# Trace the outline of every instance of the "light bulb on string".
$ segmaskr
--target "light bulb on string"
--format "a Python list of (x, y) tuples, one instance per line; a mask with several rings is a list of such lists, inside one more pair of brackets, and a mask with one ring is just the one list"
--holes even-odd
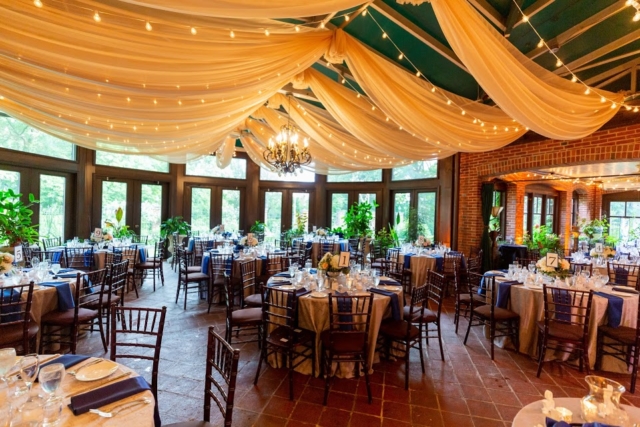
[(587, 87), (587, 88), (584, 93), (587, 95), (590, 94), (591, 90), (590, 92), (590, 88)]
[(558, 58), (556, 63), (556, 67), (561, 67), (563, 65), (562, 61)]
[(267, 29), (265, 29), (265, 36), (269, 36), (270, 34), (269, 30)]
[(606, 98), (603, 96), (602, 95), (600, 100), (602, 103), (606, 102)]
[(349, 21), (350, 18), (349, 15), (345, 15), (345, 17), (344, 15), (345, 21)]
[(571, 81), (575, 83), (576, 81), (577, 83), (577, 77), (576, 75), (572, 75)]
[(97, 22), (101, 22), (101, 17), (97, 11), (96, 11), (93, 16), (94, 21)]
[(544, 40), (542, 39), (541, 38), (537, 45), (538, 48), (542, 48), (544, 45)]
[(300, 31), (300, 26), (298, 25), (295, 26), (295, 31), (298, 32)]
[(146, 30), (148, 31), (152, 31), (152, 26), (148, 20), (145, 25)]
[(384, 39), (386, 39), (388, 36), (386, 32), (383, 32), (382, 37)]
[(367, 9), (364, 9), (362, 12), (362, 16), (366, 16), (367, 12)]
[(402, 60), (404, 57), (403, 53), (400, 53), (398, 57), (399, 60)]
[(640, 11), (637, 11), (634, 15), (632, 19), (632, 21), (634, 21), (635, 22), (640, 21)]
[(522, 22), (526, 22), (525, 23), (529, 21), (529, 18), (525, 15), (523, 14), (522, 18)]
[(196, 35), (197, 33), (197, 31), (195, 27), (191, 27), (190, 31), (192, 35)]
[(230, 34), (230, 38), (234, 38), (235, 36), (235, 34), (233, 30), (231, 30), (229, 36)]
[(42, 4), (41, 0), (34, 0), (33, 2), (36, 7), (41, 8), (43, 7), (43, 2)]

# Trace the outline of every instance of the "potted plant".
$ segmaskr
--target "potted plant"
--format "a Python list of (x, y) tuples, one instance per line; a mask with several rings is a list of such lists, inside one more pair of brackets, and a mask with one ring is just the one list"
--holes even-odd
[(265, 232), (265, 223), (264, 223), (260, 221), (256, 221), (250, 228), (249, 232), (256, 234)]
[(122, 220), (124, 212), (122, 208), (118, 207), (115, 211), (115, 217), (116, 221), (108, 220), (105, 221), (105, 226), (109, 231), (111, 235), (115, 238), (124, 238), (132, 236), (134, 234), (129, 228), (126, 224), (122, 224)]
[(29, 204), (26, 204), (21, 201), (21, 193), (16, 194), (13, 190), (9, 189), (6, 191), (0, 191), (0, 245), (5, 245), (13, 247), (24, 242), (32, 243), (38, 239), (39, 235), (37, 229), (37, 225), (32, 225), (32, 218), (33, 212), (31, 206), (39, 201), (34, 198), (33, 194), (29, 194)]
[(397, 247), (399, 244), (395, 230), (389, 225), (389, 232), (385, 226), (376, 233), (375, 239), (379, 244), (383, 254), (385, 254), (389, 248)]
[(174, 233), (178, 233), (178, 235), (188, 235), (191, 230), (191, 226), (184, 220), (182, 216), (178, 216), (174, 217), (171, 217), (166, 220), (162, 222), (160, 227), (161, 237), (164, 241), (164, 245), (165, 251), (164, 255), (165, 259), (169, 258), (172, 252), (173, 247), (172, 246), (173, 242), (171, 241), (170, 236)]
[(352, 204), (345, 216), (346, 234), (347, 237), (368, 237), (371, 233), (370, 225), (373, 218), (373, 209), (378, 206), (376, 203), (362, 202)]

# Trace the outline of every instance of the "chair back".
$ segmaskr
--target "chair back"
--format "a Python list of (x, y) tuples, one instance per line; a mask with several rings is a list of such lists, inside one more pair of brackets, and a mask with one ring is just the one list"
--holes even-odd
[(371, 260), (372, 262), (378, 259), (380, 259), (385, 257), (380, 242), (377, 240), (372, 240), (370, 243), (370, 254)]
[(202, 239), (198, 237), (194, 237), (193, 257), (193, 261), (194, 265), (199, 265), (197, 264), (201, 263), (204, 252), (206, 249), (207, 241)]
[(53, 263), (59, 263), (63, 267), (67, 267), (67, 263), (66, 254), (65, 250), (61, 248), (62, 249), (56, 250), (47, 251), (37, 250), (32, 250), (31, 254), (33, 258), (37, 257), (40, 262), (47, 260), (49, 260)]
[[(123, 305), (124, 299), (124, 292), (126, 287), (129, 264), (129, 260), (125, 260), (120, 262), (111, 264), (107, 267), (108, 275), (108, 292), (113, 295), (119, 295)], [(108, 305), (110, 305), (111, 299), (111, 295), (109, 295), (108, 301)]]
[(615, 261), (607, 262), (607, 270), (609, 278), (609, 283), (619, 286), (630, 286), (637, 290), (639, 289), (639, 285), (638, 281), (640, 270), (640, 266), (631, 264), (627, 264)]
[(46, 251), (50, 248), (61, 246), (62, 246), (62, 238), (60, 237), (54, 237), (52, 238), (42, 238), (41, 241), (43, 245), (43, 249)]
[(126, 247), (121, 249), (122, 256), (122, 260), (129, 260), (129, 267), (132, 268), (139, 263), (139, 249), (136, 247)]
[(318, 253), (318, 259), (320, 259), (327, 253), (333, 253), (334, 246), (334, 242), (333, 241), (329, 241), (325, 239), (321, 239), (320, 242), (320, 250)]
[(233, 265), (233, 259), (231, 254), (220, 254), (210, 253), (209, 258), (209, 274), (212, 282), (216, 284), (220, 284), (224, 281), (225, 275), (228, 275), (230, 279), (232, 279)]
[(541, 257), (539, 249), (527, 249), (526, 254), (527, 252), (527, 254), (526, 258), (533, 259), (534, 259), (536, 263)]
[(30, 247), (28, 243), (22, 243), (23, 260), (25, 261), (25, 266), (29, 266), (34, 267), (30, 265), (30, 261), (32, 257), (32, 251), (37, 250), (39, 250), (39, 246), (37, 247)]
[(242, 279), (242, 287), (241, 296), (242, 306), (244, 306), (244, 300), (245, 294), (252, 295), (258, 292), (262, 293), (262, 290), (256, 288), (256, 260), (254, 259), (252, 260), (245, 261), (240, 264), (241, 275)]
[(282, 338), (287, 339), (282, 341), (283, 344), (294, 343), (295, 341), (294, 331), (297, 326), (297, 296), (295, 290), (285, 290), (275, 287), (266, 287), (264, 302), (262, 309), (263, 315), (263, 326), (265, 331), (270, 332), (278, 330), (278, 336), (283, 335)]
[(11, 286), (7, 286), (0, 288), (0, 336), (4, 335), (9, 329), (22, 329), (21, 341), (7, 342), (0, 339), (2, 343), (1, 347), (16, 347), (22, 344), (24, 354), (29, 353), (29, 327), (31, 320), (31, 309), (34, 286), (33, 281), (28, 284)]
[(351, 348), (359, 348), (358, 353), (366, 352), (368, 347), (369, 326), (371, 315), (373, 299), (373, 295), (371, 294), (365, 296), (339, 295), (336, 292), (329, 295), (328, 303), (329, 305), (329, 339), (331, 343), (331, 347), (335, 349), (335, 339), (340, 335), (347, 335), (349, 343), (356, 344)]
[(89, 247), (75, 248), (65, 248), (66, 260), (66, 267), (71, 268), (82, 271), (91, 271), (94, 267), (94, 246)]
[(358, 252), (359, 251), (360, 239), (358, 238), (349, 238), (348, 241), (349, 248), (351, 253), (354, 254)]
[(164, 245), (164, 241), (160, 240), (159, 240), (155, 243), (154, 248), (154, 258), (153, 262), (156, 266), (163, 263), (164, 258), (164, 252), (165, 250)]
[(107, 268), (112, 265), (114, 264), (121, 263), (122, 261), (122, 253), (120, 252), (115, 252), (109, 251), (105, 253), (105, 268)]
[(515, 259), (516, 263), (517, 263), (525, 268), (527, 268), (530, 263), (532, 263), (536, 264), (539, 260), (539, 258), (526, 257), (522, 258), (520, 257), (516, 257)]
[(284, 270), (283, 259), (283, 253), (267, 253), (267, 273), (269, 277), (281, 272)]
[(448, 252), (444, 254), (443, 265), (443, 272), (447, 278), (452, 278), (457, 271), (459, 277), (460, 270), (466, 263), (464, 259), (464, 255), (460, 252)]
[[(408, 318), (404, 320), (409, 320), (412, 322), (419, 321), (417, 322), (422, 323), (424, 311), (429, 293), (429, 287), (426, 283), (425, 285), (413, 287), (411, 293), (411, 297)], [(411, 328), (407, 327), (407, 332), (409, 332)]]
[(139, 236), (134, 234), (134, 235), (131, 236), (131, 242), (135, 244), (135, 243), (140, 244), (147, 245), (148, 243), (148, 236)]
[(152, 360), (152, 374), (151, 389), (157, 401), (157, 381), (159, 362), (166, 312), (165, 305), (160, 309), (155, 308), (127, 307), (112, 305), (110, 317), (111, 325), (111, 344), (110, 359), (114, 361), (125, 358)]
[(593, 296), (593, 291), (580, 290), (572, 288), (562, 288), (543, 284), (544, 317), (545, 333), (548, 333), (549, 325), (551, 322), (560, 323), (566, 325), (579, 326), (583, 332), (583, 336), (587, 336), (588, 332), (591, 309), (591, 304)]
[[(467, 272), (466, 288), (469, 296), (469, 303), (471, 307), (470, 309), (472, 310), (476, 302), (476, 298), (480, 295), (486, 295), (486, 288), (482, 287), (484, 276), (476, 272)], [(489, 280), (488, 276), (485, 280)]]
[(427, 292), (426, 307), (435, 312), (439, 321), (442, 308), (442, 302), (444, 298), (444, 293), (446, 286), (446, 280), (445, 275), (432, 270), (429, 270), (427, 274)]
[(186, 249), (180, 245), (174, 248), (176, 252), (176, 256), (178, 257), (179, 275), (181, 278), (184, 274), (185, 280), (188, 276), (189, 256)]
[(236, 387), (236, 383), (240, 350), (232, 347), (216, 332), (214, 327), (210, 326), (208, 330), (208, 338), (206, 368), (205, 387), (204, 421), (210, 422), (211, 400), (215, 402), (224, 418), (224, 427), (231, 427)]
[(79, 308), (84, 308), (95, 303), (95, 301), (103, 301), (103, 297), (105, 289), (107, 269), (102, 269), (77, 275), (76, 292), (75, 302), (76, 301), (75, 311), (76, 323)]

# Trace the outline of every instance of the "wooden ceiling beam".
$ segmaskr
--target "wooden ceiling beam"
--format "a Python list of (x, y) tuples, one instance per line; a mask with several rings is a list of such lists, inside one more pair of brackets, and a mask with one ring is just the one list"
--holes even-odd
[(638, 55), (640, 55), (640, 50), (634, 50), (634, 51), (623, 54), (604, 60), (581, 67), (574, 70), (574, 74), (580, 72), (613, 62), (626, 58)]
[(513, 1), (510, 7), (508, 15), (506, 19), (505, 24), (504, 36), (509, 37), (512, 29), (513, 29), (517, 22), (522, 20), (522, 14), (520, 10), (525, 0), (513, 0)]
[(277, 92), (284, 94), (290, 93), (294, 95), (295, 97), (316, 102), (320, 102), (315, 95), (311, 89), (306, 89), (302, 90), (293, 88), (292, 84), (289, 83)]
[(343, 29), (348, 25), (364, 11), (372, 2), (373, 1), (370, 1), (363, 4), (355, 11), (349, 15), (348, 14), (348, 19), (345, 19), (345, 21), (338, 28)]
[[(591, 28), (623, 10), (627, 7), (624, 0), (618, 0), (616, 2), (578, 24), (566, 30), (562, 33), (546, 42), (552, 48), (562, 46)], [(526, 54), (530, 59), (534, 59), (547, 52), (547, 48), (543, 46), (542, 48), (535, 48)]]
[[(556, 0), (537, 0), (537, 1), (525, 9), (523, 10), (524, 14), (530, 19), (531, 18), (543, 10), (554, 2)], [(515, 28), (524, 22), (520, 19), (513, 24), (512, 29)], [(506, 32), (504, 36), (507, 36)]]
[(506, 26), (506, 21), (504, 17), (489, 3), (485, 0), (469, 0), (469, 3), (473, 6), (487, 19), (501, 31), (505, 32)]
[(600, 83), (595, 86), (598, 88), (602, 88), (616, 81), (625, 76), (631, 72), (632, 68), (630, 68), (619, 73)]
[(337, 14), (337, 12), (333, 12), (323, 17), (316, 27), (317, 28), (324, 28), (329, 21)]
[(636, 65), (640, 63), (640, 58), (638, 58), (625, 63), (594, 76), (587, 79), (583, 80), (584, 83), (590, 86), (609, 78), (619, 73), (629, 69)]
[(381, 0), (375, 0), (371, 6), (380, 13), (417, 39), (431, 48), (466, 72), (469, 72), (454, 52), (449, 48), (440, 42), (421, 28), (406, 18), (394, 9)]

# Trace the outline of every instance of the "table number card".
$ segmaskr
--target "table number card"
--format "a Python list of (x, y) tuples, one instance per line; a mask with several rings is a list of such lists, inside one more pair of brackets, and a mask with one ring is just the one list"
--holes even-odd
[(247, 235), (248, 239), (252, 239), (254, 237), (254, 233), (248, 233)]
[(603, 243), (600, 242), (595, 244), (595, 252), (598, 253), (602, 253), (603, 251)]
[(23, 260), (23, 250), (22, 246), (18, 246), (14, 247), (14, 262), (17, 263), (22, 262)]
[(548, 267), (557, 268), (558, 266), (558, 254), (554, 253), (547, 253), (546, 258), (546, 266)]
[(351, 252), (346, 251), (340, 253), (339, 263), (339, 267), (349, 267), (350, 253)]
[(97, 241), (101, 241), (103, 238), (103, 233), (101, 228), (95, 228), (94, 233), (94, 239)]

